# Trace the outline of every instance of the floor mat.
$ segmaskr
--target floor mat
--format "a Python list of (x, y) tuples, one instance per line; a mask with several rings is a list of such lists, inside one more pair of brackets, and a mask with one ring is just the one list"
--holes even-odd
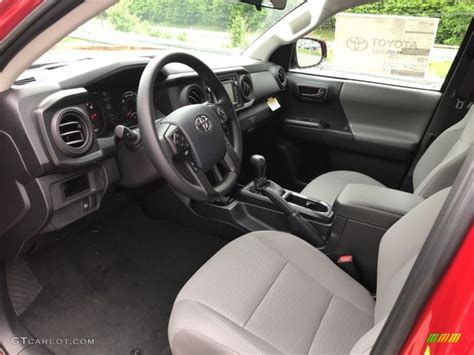
[[(23, 323), (37, 338), (48, 339), (50, 349), (59, 354), (129, 354), (133, 348), (142, 349), (142, 355), (166, 353), (168, 348), (167, 325), (173, 302), (179, 290), (189, 278), (203, 263), (227, 242), (219, 238), (198, 232), (169, 222), (150, 219), (144, 216), (138, 207), (134, 206), (121, 211), (113, 217), (91, 226), (76, 235), (57, 241), (25, 259), (43, 287), (42, 292), (21, 316)], [(88, 345), (75, 345), (70, 342), (94, 342)]]
[(25, 310), (36, 298), (41, 291), (42, 287), (37, 280), (35, 276), (24, 260), (21, 259), (16, 262), (7, 264), (7, 281), (9, 297), (15, 312), (17, 316), (21, 315)]

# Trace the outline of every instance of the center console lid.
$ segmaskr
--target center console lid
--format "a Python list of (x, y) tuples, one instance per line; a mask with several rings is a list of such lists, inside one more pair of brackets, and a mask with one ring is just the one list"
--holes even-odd
[(360, 184), (349, 184), (340, 193), (333, 207), (333, 211), (336, 215), (387, 229), (409, 211), (423, 200), (423, 198), (414, 194), (384, 187)]

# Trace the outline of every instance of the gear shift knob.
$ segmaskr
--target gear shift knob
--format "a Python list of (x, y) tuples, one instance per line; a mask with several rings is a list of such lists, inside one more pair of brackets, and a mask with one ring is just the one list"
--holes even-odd
[(253, 155), (250, 159), (250, 163), (254, 166), (254, 171), (255, 173), (254, 182), (257, 188), (261, 186), (262, 182), (266, 181), (265, 175), (266, 173), (266, 158), (260, 155)]

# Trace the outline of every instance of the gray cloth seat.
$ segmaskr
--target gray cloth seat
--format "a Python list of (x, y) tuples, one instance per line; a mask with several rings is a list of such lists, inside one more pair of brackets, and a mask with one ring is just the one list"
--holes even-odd
[(393, 306), (420, 250), (450, 190), (445, 189), (419, 204), (386, 232), (380, 244), (378, 263), (377, 298), (376, 302), (366, 289), (340, 269), (323, 253), (304, 241), (290, 234), (273, 231), (252, 232), (229, 243), (200, 268), (181, 290), (174, 303), (168, 330), (172, 354), (331, 354), (368, 353)]
[[(413, 177), (413, 182), (414, 194), (418, 195), (424, 198), (428, 197), (444, 188), (452, 185), (468, 152), (474, 141), (474, 104), (462, 120), (445, 131), (430, 145), (418, 162), (414, 170)], [(332, 205), (341, 191), (349, 184), (363, 184), (379, 186), (385, 186), (373, 178), (363, 174), (351, 171), (333, 171), (323, 174), (312, 181), (300, 192), (306, 196), (315, 199), (324, 201)]]

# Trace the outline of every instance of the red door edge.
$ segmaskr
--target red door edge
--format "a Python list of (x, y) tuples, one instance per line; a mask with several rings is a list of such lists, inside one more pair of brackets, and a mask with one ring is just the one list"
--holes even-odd
[(409, 334), (401, 351), (402, 355), (422, 354), (426, 355), (469, 354), (474, 354), (474, 225), (471, 226), (456, 255), (420, 314)]
[(43, 0), (4, 0), (0, 2), (0, 41), (3, 41), (17, 26), (35, 10), (43, 3)]

